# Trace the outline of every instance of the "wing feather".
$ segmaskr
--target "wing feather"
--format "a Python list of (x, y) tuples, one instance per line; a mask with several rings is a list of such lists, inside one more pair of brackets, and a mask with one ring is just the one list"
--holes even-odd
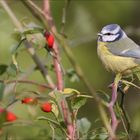
[(140, 46), (139, 46), (133, 41), (129, 38), (127, 37), (128, 38), (121, 39), (121, 40), (110, 43), (107, 44), (107, 48), (108, 48), (110, 52), (116, 55), (126, 57), (130, 57), (138, 59), (140, 59)]

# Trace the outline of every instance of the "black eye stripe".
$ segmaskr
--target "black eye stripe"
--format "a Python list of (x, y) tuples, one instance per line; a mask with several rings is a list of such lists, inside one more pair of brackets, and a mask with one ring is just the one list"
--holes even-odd
[(111, 33), (110, 33), (106, 33), (103, 35), (115, 35)]

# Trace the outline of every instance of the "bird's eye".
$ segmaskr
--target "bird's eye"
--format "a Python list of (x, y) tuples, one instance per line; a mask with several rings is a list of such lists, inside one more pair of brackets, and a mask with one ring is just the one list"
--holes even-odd
[(108, 33), (103, 34), (106, 35), (112, 35), (114, 34)]

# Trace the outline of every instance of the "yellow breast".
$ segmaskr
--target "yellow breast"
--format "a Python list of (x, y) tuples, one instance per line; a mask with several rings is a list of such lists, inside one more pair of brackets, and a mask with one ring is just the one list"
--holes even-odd
[(121, 72), (121, 73), (130, 71), (133, 68), (137, 66), (139, 65), (137, 64), (136, 64), (134, 60), (135, 60), (134, 58), (126, 57), (116, 56), (110, 52), (109, 51), (107, 47), (106, 46), (107, 43), (103, 42), (98, 42), (98, 44), (97, 51), (98, 55), (105, 66), (107, 70), (111, 70), (111, 71), (116, 73)]

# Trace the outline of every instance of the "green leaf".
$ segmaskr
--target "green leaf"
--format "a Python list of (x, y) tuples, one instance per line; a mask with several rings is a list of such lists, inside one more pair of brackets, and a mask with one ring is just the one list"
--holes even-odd
[(46, 45), (46, 41), (44, 37), (41, 33), (36, 33), (32, 34), (27, 34), (26, 37), (28, 41), (33, 43), (33, 45), (37, 48), (42, 48)]
[(78, 110), (80, 108), (86, 103), (87, 99), (88, 98), (83, 97), (79, 96), (81, 97), (76, 97), (71, 101), (71, 105), (73, 109), (74, 110)]
[[(45, 30), (40, 26), (37, 24), (33, 22), (30, 22), (25, 25), (27, 28), (35, 28), (38, 29), (39, 31)], [(40, 30), (39, 29), (40, 29)]]
[(58, 118), (59, 112), (59, 110), (56, 104), (53, 102), (52, 107), (52, 111), (57, 118)]
[(137, 79), (140, 80), (140, 67), (135, 67), (137, 68), (132, 69), (133, 74), (137, 76), (135, 77), (139, 78)]
[(33, 22), (28, 22), (30, 23), (26, 23), (25, 26), (26, 27), (23, 32), (23, 34), (28, 34), (41, 33), (44, 31), (44, 28), (43, 28), (35, 23)]
[(62, 112), (62, 108), (61, 104), (63, 100), (65, 103), (65, 98), (62, 93), (63, 92), (56, 91), (52, 92), (55, 94), (51, 94), (51, 97), (55, 97), (54, 98), (58, 106), (58, 110), (59, 110), (61, 114), (63, 114)]
[(108, 137), (107, 133), (102, 133), (100, 134), (99, 135), (99, 139), (102, 140), (106, 140)]
[(11, 54), (17, 54), (19, 48), (22, 47), (22, 44), (24, 40), (27, 40), (25, 39), (27, 38), (23, 37), (19, 40), (18, 44), (13, 44), (11, 47)]
[(21, 31), (17, 30), (13, 33), (12, 32), (12, 36), (15, 40), (20, 41), (21, 39), (22, 34)]
[(4, 64), (1, 64), (0, 67), (0, 75), (4, 74), (6, 71), (8, 66)]
[(8, 66), (7, 71), (8, 75), (15, 77), (17, 73), (17, 69), (15, 64), (12, 64)]
[(136, 72), (135, 74), (137, 77), (140, 82), (140, 72)]
[(2, 100), (5, 87), (5, 84), (2, 82), (0, 82), (0, 100)]
[(75, 70), (71, 68), (72, 69), (68, 69), (66, 72), (67, 75), (71, 82), (78, 82), (79, 80), (79, 78)]
[(64, 97), (62, 93), (63, 92), (55, 91), (53, 92), (57, 103), (61, 102)]
[(79, 120), (77, 120), (77, 126), (80, 133), (84, 135), (84, 134), (88, 132), (91, 126), (91, 124), (87, 118), (82, 118)]
[(107, 140), (108, 136), (108, 133), (105, 128), (101, 127), (102, 128), (97, 128), (91, 133), (90, 134), (89, 136), (88, 134), (88, 139), (93, 140)]
[(60, 126), (60, 124), (56, 121), (50, 118), (42, 116), (40, 116), (36, 118), (38, 119), (36, 120), (45, 120), (49, 122), (58, 126)]
[(121, 133), (117, 135), (120, 140), (127, 140), (128, 139), (128, 135), (124, 132), (119, 132)]
[(108, 102), (110, 99), (109, 95), (103, 91), (100, 90), (96, 92), (99, 97), (105, 101)]
[(92, 99), (95, 97), (88, 95), (79, 95), (78, 93), (77, 97), (81, 97), (89, 99), (89, 98)]

